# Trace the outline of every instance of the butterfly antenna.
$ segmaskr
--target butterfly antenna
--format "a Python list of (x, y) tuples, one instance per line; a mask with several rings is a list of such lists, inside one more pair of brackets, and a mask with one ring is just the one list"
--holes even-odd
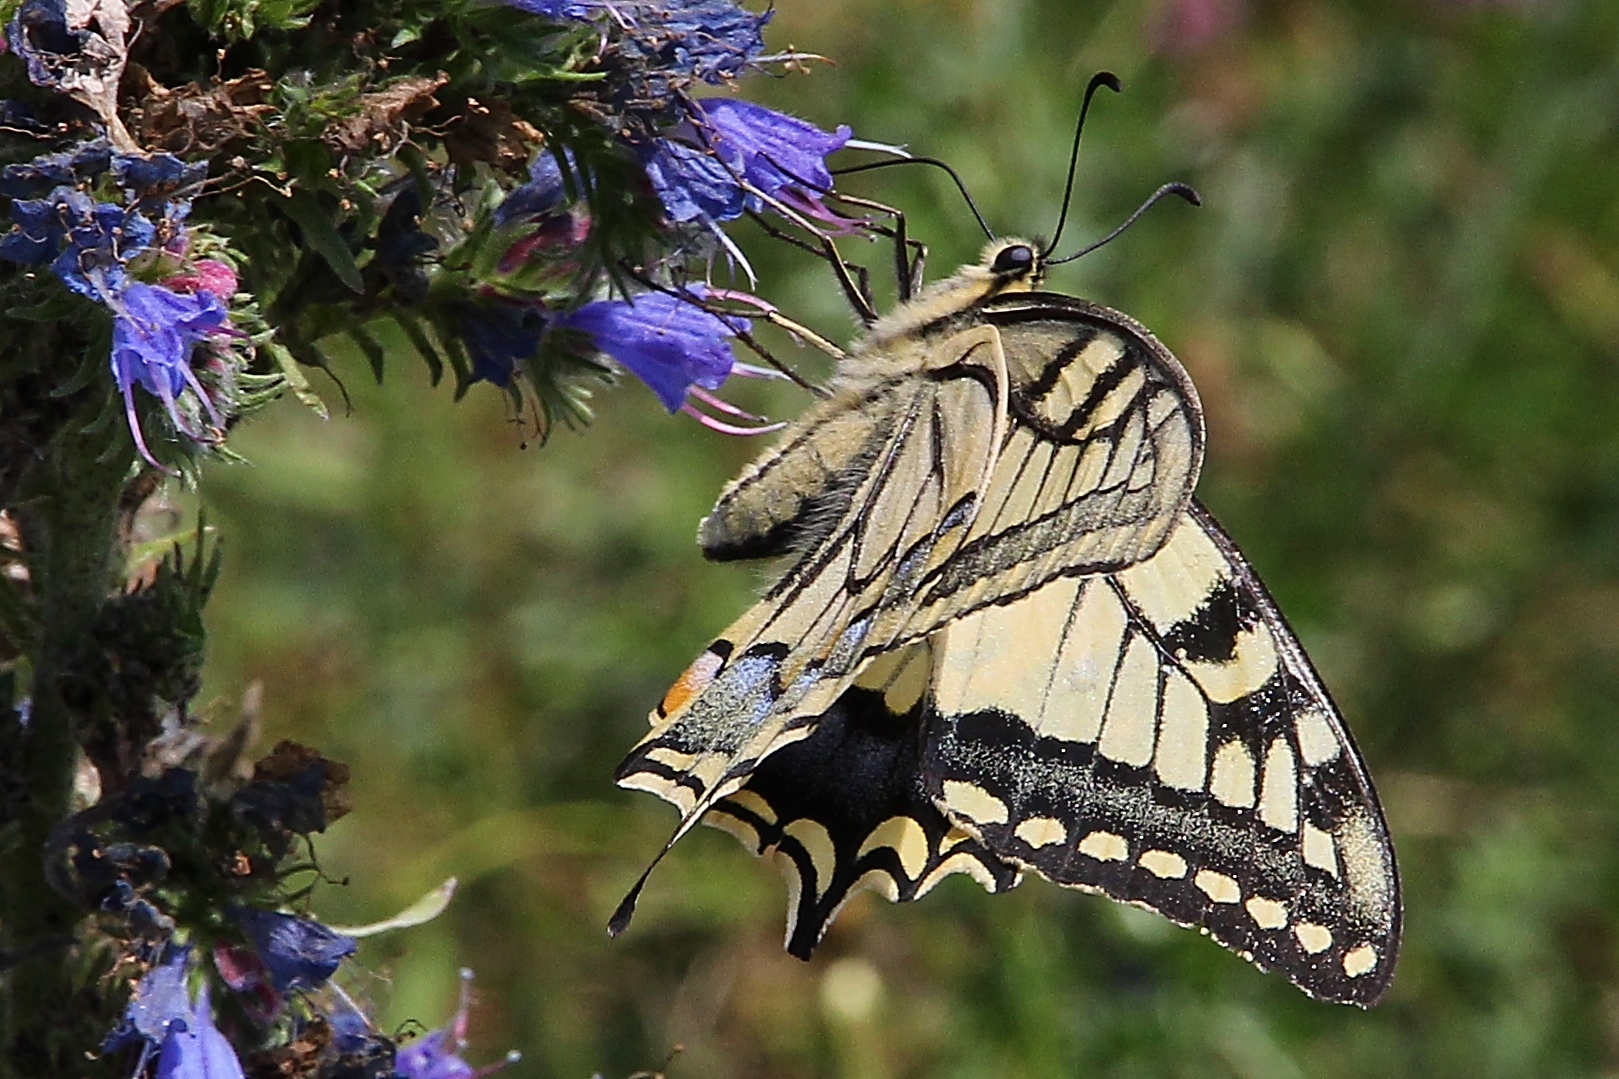
[(1194, 189), (1183, 183), (1175, 182), (1163, 185), (1159, 188), (1121, 224), (1101, 239), (1063, 258), (1047, 260), (1047, 265), (1058, 265), (1072, 261), (1098, 249), (1118, 237), (1156, 203), (1167, 196), (1175, 195), (1195, 206), (1201, 206), (1201, 198)]
[(1122, 83), (1112, 72), (1102, 71), (1093, 75), (1086, 88), (1072, 144), (1069, 165), (1059, 220), (1052, 238), (1045, 253), (1055, 250), (1066, 223), (1077, 170), (1077, 161), (1081, 136), (1092, 100), (1099, 88), (1105, 86), (1117, 93), (1122, 92)]
[(889, 160), (868, 163), (831, 170), (833, 176), (838, 176), (909, 164), (922, 164), (942, 169), (954, 182), (976, 220), (988, 239), (994, 240), (995, 236), (959, 174), (947, 163), (939, 159), (907, 155)]

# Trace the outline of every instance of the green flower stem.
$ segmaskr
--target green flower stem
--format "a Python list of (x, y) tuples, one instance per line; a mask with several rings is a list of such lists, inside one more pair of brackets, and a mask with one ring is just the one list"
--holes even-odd
[(29, 485), (31, 495), (15, 511), (27, 558), (38, 620), (32, 662), (32, 709), (26, 728), (9, 716), (0, 719), (0, 813), (0, 949), (10, 967), (0, 1000), (0, 1078), (32, 1078), (82, 1072), (84, 1044), (68, 1044), (76, 1028), (65, 1021), (75, 989), (65, 956), (82, 914), (46, 882), (43, 854), (53, 829), (70, 811), (78, 740), (72, 691), (76, 663), (102, 605), (121, 579), (124, 553), (118, 525), (119, 496), (134, 456), (127, 445), (108, 451), (105, 438), (78, 434), (72, 425), (55, 437)]

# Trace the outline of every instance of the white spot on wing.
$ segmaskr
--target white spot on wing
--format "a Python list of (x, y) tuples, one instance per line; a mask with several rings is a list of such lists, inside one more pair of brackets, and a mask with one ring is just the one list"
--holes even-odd
[(1255, 794), (1255, 770), (1253, 757), (1241, 741), (1233, 739), (1222, 745), (1216, 753), (1213, 761), (1210, 790), (1216, 799), (1228, 806), (1246, 808), (1253, 806)]
[(1336, 844), (1330, 834), (1305, 822), (1302, 829), (1302, 851), (1305, 862), (1309, 865), (1330, 873), (1336, 877), (1339, 871), (1336, 853)]
[(914, 881), (925, 871), (929, 854), (928, 840), (922, 826), (913, 818), (906, 816), (895, 816), (886, 820), (869, 834), (857, 854), (857, 858), (862, 857), (870, 851), (884, 847), (894, 850), (907, 878)]
[(1285, 904), (1277, 900), (1259, 896), (1253, 896), (1247, 900), (1244, 906), (1249, 915), (1260, 928), (1271, 930), (1279, 929), (1287, 925), (1288, 913)]
[(1364, 943), (1344, 953), (1342, 965), (1346, 975), (1353, 978), (1363, 975), (1375, 969), (1378, 959), (1376, 949), (1370, 944)]
[(1363, 809), (1354, 813), (1341, 824), (1337, 831), (1349, 901), (1365, 916), (1379, 920), (1385, 919), (1392, 900), (1392, 868), (1387, 850), (1369, 813)]
[(1308, 922), (1297, 924), (1294, 928), (1294, 933), (1302, 948), (1309, 954), (1317, 954), (1326, 950), (1332, 946), (1333, 938), (1331, 931), (1322, 926)]
[(1267, 825), (1284, 832), (1294, 832), (1298, 825), (1297, 802), (1297, 779), (1293, 753), (1286, 739), (1280, 737), (1271, 743), (1265, 759), (1259, 806), (1260, 817)]
[(947, 808), (979, 824), (1005, 823), (1009, 818), (1008, 808), (1003, 801), (979, 787), (970, 783), (954, 780), (945, 780), (942, 785)]
[(1104, 831), (1096, 831), (1089, 833), (1077, 846), (1079, 852), (1099, 861), (1123, 861), (1128, 859), (1128, 843), (1123, 837)]
[(1019, 823), (1014, 831), (1014, 835), (1030, 846), (1036, 848), (1063, 842), (1067, 839), (1067, 827), (1062, 821), (1047, 817), (1031, 817)]
[(1200, 870), (1194, 878), (1193, 883), (1213, 901), (1219, 903), (1236, 903), (1241, 897), (1241, 890), (1237, 881), (1232, 877), (1209, 870)]
[(1259, 690), (1276, 672), (1278, 661), (1275, 640), (1268, 626), (1262, 620), (1237, 634), (1232, 660), (1228, 662), (1183, 661), (1185, 668), (1212, 701), (1230, 703)]
[(1186, 875), (1188, 866), (1184, 858), (1172, 852), (1159, 850), (1146, 850), (1138, 857), (1138, 864), (1161, 879), (1179, 879)]
[(748, 811), (754, 814), (767, 824), (775, 823), (777, 814), (771, 805), (762, 797), (754, 791), (746, 789), (741, 789), (728, 796), (726, 800), (740, 808)]
[(814, 869), (817, 895), (831, 879), (836, 862), (835, 846), (826, 828), (818, 822), (808, 819), (797, 819), (784, 828), (784, 835), (797, 841), (809, 856)]

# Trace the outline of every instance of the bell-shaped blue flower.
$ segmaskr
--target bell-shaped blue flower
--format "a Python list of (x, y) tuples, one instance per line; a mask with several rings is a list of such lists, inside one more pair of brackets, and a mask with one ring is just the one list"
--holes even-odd
[(752, 322), (744, 317), (714, 314), (699, 306), (708, 291), (693, 285), (685, 296), (654, 292), (640, 294), (628, 300), (605, 300), (587, 304), (559, 320), (557, 325), (589, 333), (596, 347), (614, 358), (647, 384), (671, 413), (680, 410), (692, 386), (713, 390), (721, 385), (737, 365), (726, 339), (749, 331)]
[(680, 141), (659, 138), (641, 147), (641, 158), (644, 169), (670, 220), (676, 222), (702, 221), (716, 223), (741, 217), (747, 203), (747, 196), (740, 182), (741, 174), (730, 166), (718, 155)]
[(172, 1024), (162, 1043), (155, 1072), (155, 1079), (244, 1079), (244, 1071), (235, 1051), (223, 1034), (215, 1027), (211, 1011), (208, 985), (204, 983), (186, 1021)]
[[(832, 178), (824, 159), (847, 143), (852, 133), (848, 125), (841, 125), (831, 134), (808, 122), (748, 101), (729, 98), (708, 98), (697, 102), (698, 123), (706, 125), (712, 134), (713, 148), (757, 191), (773, 198), (787, 192), (817, 196), (832, 188)], [(760, 209), (759, 196), (750, 193), (750, 208)]]
[(357, 943), (354, 938), (338, 933), (313, 919), (250, 907), (238, 907), (233, 910), (233, 915), (255, 945), (277, 991), (284, 992), (292, 988), (314, 988), (324, 983), (336, 970), (342, 959), (356, 951)]

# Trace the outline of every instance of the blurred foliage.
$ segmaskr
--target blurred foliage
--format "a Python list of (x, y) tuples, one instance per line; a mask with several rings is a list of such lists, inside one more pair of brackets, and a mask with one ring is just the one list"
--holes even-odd
[[(758, 447), (667, 417), (641, 386), (620, 387), (594, 428), (530, 453), (503, 397), (477, 392), (455, 409), (410, 365), (374, 388), (358, 353), (340, 364), (354, 407), (326, 423), (289, 403), (245, 425), (231, 444), (260, 467), (207, 465), (208, 514), (226, 540), (203, 695), (225, 725), (249, 683), (264, 680), (269, 735), (314, 743), (352, 767), (358, 807), (321, 845), (325, 872), (365, 883), (316, 896), (322, 917), (352, 924), (388, 915), (453, 873), (464, 887), (443, 919), (365, 944), (371, 991), (395, 1020), (448, 1013), (459, 963), (478, 970), (473, 1043), (525, 1052), (513, 1076), (620, 1075), (674, 1058), (670, 1077), (1131, 1076), (1534, 1076), (1619, 1074), (1619, 266), (1619, 4), (1562, 0), (1328, 3), (1323, 0), (908, 0), (785, 0), (772, 39), (836, 59), (804, 81), (748, 87), (767, 103), (953, 161), (998, 229), (1035, 232), (1052, 227), (1079, 89), (1097, 68), (1119, 72), (1127, 92), (1100, 100), (1086, 135), (1069, 244), (1103, 233), (1164, 179), (1193, 182), (1206, 208), (1160, 207), (1108, 249), (1060, 270), (1052, 286), (1125, 309), (1154, 329), (1190, 368), (1207, 406), (1211, 453), (1201, 492), (1270, 584), (1342, 705), (1384, 795), (1406, 880), (1407, 942), (1389, 999), (1370, 1014), (1315, 1003), (1200, 938), (1144, 913), (1033, 881), (993, 900), (961, 876), (906, 908), (860, 896), (807, 965), (779, 951), (785, 901), (775, 873), (714, 831), (688, 838), (653, 879), (635, 927), (615, 943), (602, 930), (610, 909), (674, 824), (661, 802), (614, 790), (609, 774), (670, 679), (749, 600), (758, 572), (702, 564), (691, 534), (719, 487)], [(905, 209), (938, 277), (982, 245), (960, 200), (938, 177), (891, 169), (847, 186)], [(762, 295), (835, 337), (851, 324), (824, 266), (779, 244), (750, 243)], [(803, 395), (757, 386), (749, 407), (791, 415)], [(776, 340), (818, 377), (825, 364)]]

